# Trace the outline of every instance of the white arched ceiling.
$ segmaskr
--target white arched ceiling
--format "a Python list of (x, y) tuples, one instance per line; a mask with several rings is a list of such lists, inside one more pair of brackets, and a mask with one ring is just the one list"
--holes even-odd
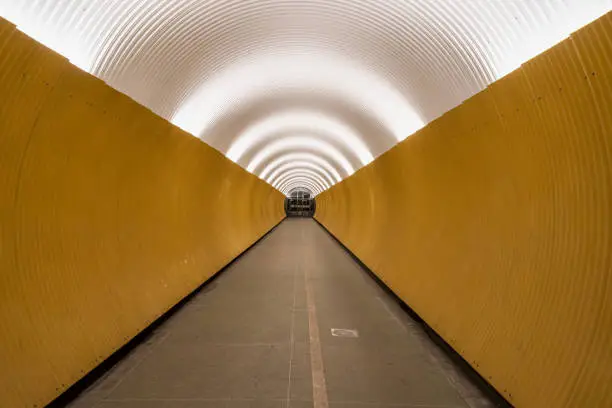
[(300, 177), (302, 178), (297, 178), (287, 182), (276, 188), (280, 191), (285, 195), (287, 195), (289, 191), (296, 187), (307, 187), (311, 189), (313, 198), (319, 194), (325, 189), (321, 189), (318, 185), (314, 184), (310, 178), (304, 177)]
[(280, 166), (267, 178), (261, 177), (272, 185), (284, 175), (289, 173), (290, 171), (307, 169), (308, 170), (314, 171), (323, 177), (327, 182), (330, 186), (336, 183), (332, 174), (323, 167), (308, 161), (293, 161)]
[(308, 154), (317, 156), (344, 178), (405, 137), (584, 25), (612, 9), (612, 0), (185, 0), (0, 0), (0, 14), (26, 33), (69, 58), (76, 65), (97, 76), (165, 118), (206, 141), (257, 175), (267, 177), (285, 156)]
[(306, 134), (294, 135), (278, 135), (283, 137), (276, 138), (271, 142), (262, 147), (252, 158), (244, 163), (248, 171), (252, 171), (259, 166), (265, 164), (276, 155), (283, 152), (304, 151), (313, 151), (323, 156), (331, 158), (332, 162), (337, 164), (347, 175), (351, 175), (355, 170), (354, 164), (349, 161), (345, 154), (327, 141), (323, 141), (311, 135)]
[(342, 177), (335, 167), (328, 161), (326, 159), (311, 153), (290, 153), (281, 156), (267, 164), (259, 174), (261, 178), (269, 182), (284, 170), (290, 169), (292, 165), (300, 165), (303, 163), (308, 163), (317, 166), (328, 174), (337, 182), (341, 181)]
[(308, 178), (299, 178), (286, 183), (279, 187), (279, 191), (286, 195), (294, 188), (299, 187), (304, 187), (310, 189), (314, 198), (323, 191)]
[(238, 162), (243, 155), (258, 144), (274, 138), (277, 133), (282, 132), (308, 133), (314, 136), (318, 136), (324, 140), (337, 141), (358, 158), (362, 165), (370, 163), (373, 159), (372, 153), (363, 140), (363, 136), (359, 135), (347, 125), (321, 112), (305, 111), (282, 111), (267, 117), (261, 121), (246, 129), (244, 133), (240, 134), (232, 144), (227, 152), (227, 157), (234, 161)]
[(315, 171), (306, 169), (296, 169), (289, 171), (278, 178), (272, 185), (275, 187), (277, 187), (283, 183), (283, 182), (288, 181), (292, 178), (302, 176), (311, 178), (315, 182), (322, 187), (323, 190), (330, 188), (331, 184), (325, 180), (325, 178), (319, 173)]
[(278, 188), (283, 194), (287, 195), (289, 191), (290, 191), (294, 188), (299, 187), (304, 187), (309, 188), (312, 192), (314, 198), (323, 191), (317, 185), (313, 183), (311, 179), (303, 177), (301, 178), (296, 178), (289, 182), (285, 183)]

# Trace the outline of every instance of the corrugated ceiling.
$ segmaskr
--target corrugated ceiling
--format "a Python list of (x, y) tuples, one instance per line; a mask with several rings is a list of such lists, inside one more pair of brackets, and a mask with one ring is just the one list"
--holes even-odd
[(305, 178), (320, 190), (348, 175), (424, 125), (579, 28), (612, 9), (612, 0), (194, 0), (0, 0), (0, 14), (18, 25), (19, 29), (69, 58), (73, 62), (218, 149), (255, 174), (270, 175), (283, 166), (275, 181)]

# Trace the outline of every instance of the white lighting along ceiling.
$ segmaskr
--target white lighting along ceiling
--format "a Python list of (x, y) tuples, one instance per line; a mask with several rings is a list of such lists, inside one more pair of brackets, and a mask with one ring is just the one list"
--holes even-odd
[(165, 118), (225, 153), (228, 157), (287, 194), (291, 188), (304, 187), (317, 194), (341, 180), (417, 130), (589, 22), (612, 10), (612, 0), (0, 0), (0, 14), (27, 34), (70, 59), (76, 65), (97, 76)]

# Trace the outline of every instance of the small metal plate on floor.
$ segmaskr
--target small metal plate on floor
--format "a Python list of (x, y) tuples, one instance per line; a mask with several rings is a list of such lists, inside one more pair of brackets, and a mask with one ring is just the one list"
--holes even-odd
[(358, 331), (354, 329), (346, 329), (332, 328), (331, 331), (332, 336), (337, 337), (354, 338), (358, 338), (359, 336)]

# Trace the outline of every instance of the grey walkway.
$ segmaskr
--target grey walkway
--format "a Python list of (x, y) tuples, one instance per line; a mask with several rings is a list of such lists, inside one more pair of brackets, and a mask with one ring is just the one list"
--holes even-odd
[[(208, 408), (217, 407), (240, 408), (313, 408), (432, 407), (492, 407), (431, 343), (421, 329), (401, 309), (320, 226), (310, 219), (288, 219), (156, 330), (146, 342), (139, 346), (82, 395), (71, 407), (130, 408)], [(334, 328), (356, 330), (359, 337), (339, 337), (331, 335)]]

